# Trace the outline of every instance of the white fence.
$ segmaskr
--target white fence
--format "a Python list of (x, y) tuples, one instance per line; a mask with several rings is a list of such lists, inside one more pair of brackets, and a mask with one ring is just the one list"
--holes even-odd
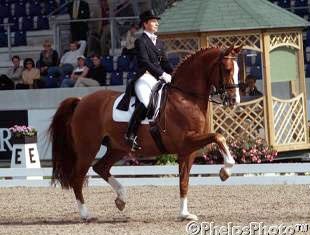
[[(310, 184), (310, 163), (279, 163), (277, 164), (249, 164), (235, 165), (232, 169), (232, 176), (225, 182), (221, 182), (218, 176), (219, 171), (222, 165), (194, 165), (191, 171), (190, 185), (259, 185), (282, 184)], [(172, 166), (116, 166), (112, 168), (112, 173), (124, 186), (161, 185), (178, 185), (179, 181), (178, 174), (178, 165)], [(27, 169), (21, 168), (0, 168), (0, 187), (15, 187), (19, 186), (46, 187), (50, 186), (50, 177), (52, 173), (52, 168)], [(90, 168), (88, 175), (89, 177), (88, 186), (107, 186), (107, 183), (102, 179)], [(27, 176), (43, 176), (43, 180), (26, 179)]]

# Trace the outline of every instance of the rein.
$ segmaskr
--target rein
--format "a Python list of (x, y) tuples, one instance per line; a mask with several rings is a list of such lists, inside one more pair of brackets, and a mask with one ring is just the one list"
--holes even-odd
[[(194, 92), (190, 92), (186, 91), (179, 87), (169, 84), (169, 87), (180, 91), (185, 94), (193, 97), (198, 99), (202, 99), (204, 100), (208, 99), (208, 101), (214, 103), (219, 104), (223, 104), (225, 98), (220, 98), (223, 100), (220, 102), (216, 100), (212, 98), (214, 97), (212, 96), (218, 95), (222, 96), (226, 94), (227, 93), (226, 90), (230, 89), (239, 88), (240, 84), (232, 84), (226, 85), (222, 84), (220, 89), (216, 90), (215, 92), (211, 92), (211, 93), (209, 96), (203, 95), (198, 94)], [(232, 56), (221, 56), (220, 62), (223, 59), (235, 59), (238, 57)], [(220, 63), (220, 72), (221, 82), (223, 79), (223, 73), (222, 68)]]

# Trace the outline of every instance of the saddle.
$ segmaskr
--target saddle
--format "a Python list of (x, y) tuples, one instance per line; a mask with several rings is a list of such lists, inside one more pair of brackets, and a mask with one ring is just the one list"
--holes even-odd
[[(150, 133), (154, 140), (157, 146), (162, 153), (168, 153), (162, 141), (159, 125), (160, 115), (164, 112), (167, 99), (167, 92), (169, 85), (163, 81), (159, 81), (154, 87), (151, 94), (150, 101), (148, 107), (146, 117), (151, 121), (149, 122), (150, 128)], [(122, 111), (128, 111), (130, 106), (132, 96), (135, 96), (134, 91), (134, 83), (130, 83), (127, 87), (124, 95), (119, 102), (115, 108)], [(135, 106), (141, 101), (138, 101), (136, 96)]]

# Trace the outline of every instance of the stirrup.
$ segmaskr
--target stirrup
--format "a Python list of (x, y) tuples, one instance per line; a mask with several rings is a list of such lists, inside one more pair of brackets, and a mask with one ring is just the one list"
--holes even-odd
[(142, 149), (141, 145), (140, 147), (137, 141), (137, 136), (131, 137), (127, 137), (127, 136), (125, 137), (127, 141), (131, 146), (131, 151), (134, 152), (137, 150), (138, 150)]

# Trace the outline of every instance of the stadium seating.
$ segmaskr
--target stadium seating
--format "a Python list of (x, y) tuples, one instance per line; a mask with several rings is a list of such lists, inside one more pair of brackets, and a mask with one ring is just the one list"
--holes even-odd
[(119, 72), (115, 72), (115, 71), (111, 73), (110, 85), (123, 85), (123, 73)]
[(122, 55), (118, 57), (117, 60), (117, 71), (122, 72), (126, 72), (130, 71), (130, 62), (129, 58), (125, 55)]
[(283, 8), (290, 8), (291, 6), (291, 0), (278, 0), (278, 5)]
[(113, 61), (113, 57), (111, 56), (104, 56), (102, 59), (102, 64), (105, 68), (107, 72), (111, 72), (110, 73), (114, 71)]

